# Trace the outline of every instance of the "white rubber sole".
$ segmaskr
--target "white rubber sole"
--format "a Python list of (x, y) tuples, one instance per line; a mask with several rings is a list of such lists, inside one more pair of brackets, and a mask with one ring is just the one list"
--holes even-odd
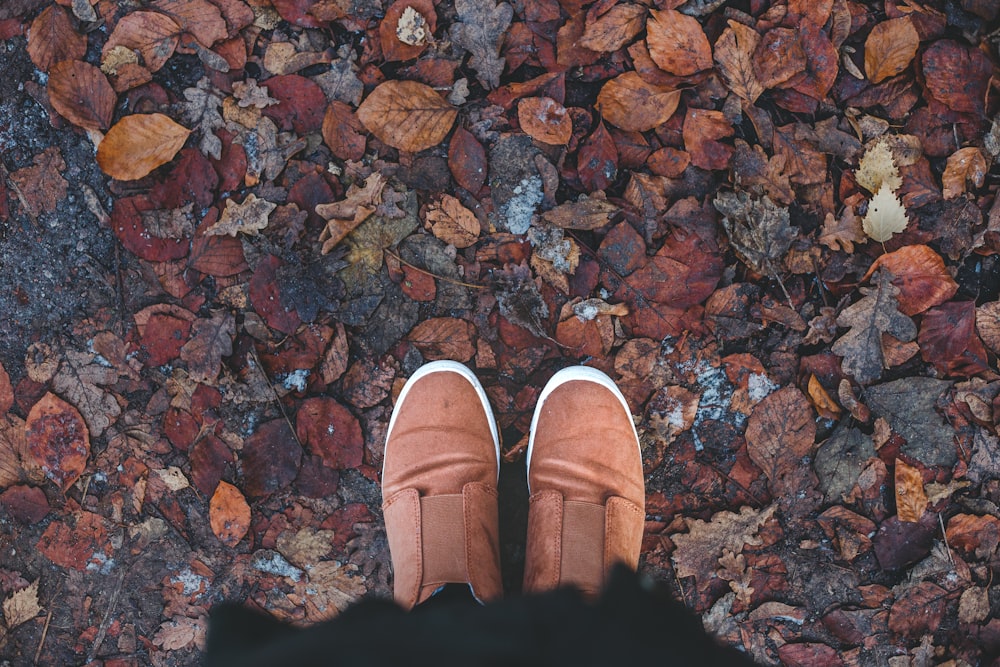
[[(423, 365), (408, 379), (398, 397), (390, 419), (386, 435), (386, 449), (399, 412), (399, 407), (405, 399), (417, 380), (433, 373), (442, 372), (455, 372), (470, 382), (474, 388), (487, 416), (495, 449), (497, 468), (497, 477), (499, 477), (500, 455), (500, 447), (499, 434), (494, 414), (488, 398), (483, 387), (474, 373), (465, 365), (455, 361), (447, 360), (437, 360)], [(383, 455), (382, 475), (384, 479), (385, 461), (389, 452), (386, 451)]]
[(617, 398), (628, 417), (636, 444), (641, 456), (641, 450), (631, 411), (624, 396), (613, 380), (605, 373), (595, 368), (583, 366), (572, 366), (559, 371), (550, 378), (538, 398), (531, 423), (526, 458), (526, 466), (529, 473), (535, 437), (537, 430), (537, 424), (545, 401), (554, 390), (563, 384), (573, 381), (584, 381), (596, 383), (608, 389)]

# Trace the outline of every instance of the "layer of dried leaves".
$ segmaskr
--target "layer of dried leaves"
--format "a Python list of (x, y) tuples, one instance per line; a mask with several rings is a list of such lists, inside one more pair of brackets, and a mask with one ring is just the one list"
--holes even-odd
[[(295, 624), (328, 618), (362, 595), (388, 593), (387, 551), (379, 523), (378, 472), (387, 417), (400, 384), (425, 360), (466, 361), (482, 377), (504, 431), (506, 460), (518, 461), (535, 397), (555, 369), (584, 361), (618, 380), (636, 413), (647, 476), (648, 510), (642, 569), (669, 583), (716, 635), (767, 665), (978, 665), (1000, 652), (1000, 437), (1000, 268), (1000, 206), (994, 162), (1000, 155), (996, 77), (998, 5), (990, 0), (633, 0), (351, 0), (15, 0), (0, 7), (0, 35), (7, 50), (27, 50), (43, 84), (38, 91), (55, 127), (90, 138), (111, 196), (88, 198), (95, 219), (111, 231), (147, 281), (142, 299), (80, 319), (71, 337), (40, 332), (25, 358), (0, 367), (0, 600), (0, 654), (115, 666), (191, 664), (204, 644), (206, 610), (222, 598), (239, 599)], [(0, 181), (0, 210), (9, 220), (50, 215), (68, 193), (60, 147), (51, 145)], [(12, 548), (35, 558), (5, 561)]]

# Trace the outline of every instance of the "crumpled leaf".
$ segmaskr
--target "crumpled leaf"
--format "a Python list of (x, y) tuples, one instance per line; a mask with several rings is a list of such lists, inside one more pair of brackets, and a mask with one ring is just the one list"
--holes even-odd
[(902, 232), (906, 228), (908, 221), (905, 208), (897, 195), (891, 191), (889, 184), (883, 183), (874, 197), (870, 200), (867, 212), (862, 222), (862, 228), (869, 237), (878, 242), (884, 242), (888, 240), (896, 233)]
[(117, 22), (102, 51), (102, 70), (113, 55), (117, 47), (123, 47), (129, 50), (138, 50), (142, 56), (146, 68), (151, 72), (155, 72), (162, 68), (173, 54), (178, 44), (181, 28), (175, 20), (160, 12), (139, 10), (125, 15)]
[(270, 213), (278, 206), (264, 199), (259, 199), (251, 192), (239, 205), (233, 199), (227, 199), (225, 209), (217, 222), (203, 232), (206, 236), (219, 235), (228, 235), (234, 237), (240, 232), (251, 236), (256, 235), (261, 230), (267, 228)]
[(223, 310), (212, 311), (211, 318), (199, 318), (193, 322), (190, 340), (180, 349), (180, 357), (187, 365), (190, 378), (198, 382), (212, 382), (216, 380), (221, 369), (222, 357), (232, 355), (232, 342), (235, 331), (235, 320), (230, 312)]
[(765, 195), (759, 198), (743, 191), (725, 191), (718, 194), (713, 203), (724, 216), (723, 223), (734, 249), (741, 259), (757, 272), (773, 277), (777, 275), (778, 264), (790, 248), (798, 232), (789, 223), (789, 213), (787, 208), (777, 206)]
[(885, 366), (885, 356), (882, 340), (882, 334), (888, 334), (903, 342), (913, 341), (917, 334), (917, 327), (911, 319), (899, 311), (897, 297), (899, 290), (892, 283), (892, 274), (884, 269), (877, 272), (874, 277), (875, 287), (860, 288), (865, 297), (845, 309), (837, 318), (837, 325), (851, 329), (834, 343), (831, 349), (833, 353), (843, 357), (843, 369), (861, 384), (867, 384), (879, 378)]
[(741, 507), (739, 514), (725, 511), (715, 514), (709, 522), (685, 517), (689, 532), (670, 535), (676, 547), (672, 557), (678, 578), (694, 576), (700, 589), (710, 584), (724, 550), (737, 554), (741, 553), (746, 544), (761, 544), (757, 533), (761, 526), (773, 516), (778, 506), (773, 504), (759, 511), (749, 507)]
[(219, 110), (222, 104), (222, 98), (207, 77), (202, 77), (195, 87), (186, 88), (183, 93), (188, 102), (184, 104), (184, 120), (200, 131), (201, 135), (199, 146), (204, 154), (216, 160), (220, 160), (222, 153), (222, 141), (213, 131), (226, 126)]
[(911, 377), (868, 388), (865, 394), (866, 401), (873, 412), (887, 421), (894, 431), (906, 440), (900, 451), (928, 466), (941, 466), (950, 467), (956, 462), (957, 454), (953, 439), (955, 431), (934, 409), (940, 397), (951, 387), (952, 382), (924, 377)]
[(135, 114), (126, 116), (112, 127), (99, 145), (97, 152), (97, 162), (105, 173), (119, 180), (136, 180), (145, 176), (158, 167), (170, 161), (183, 146), (191, 131), (175, 122), (166, 115), (155, 113), (151, 114)]
[(2, 606), (5, 625), (8, 631), (34, 618), (40, 614), (42, 609), (38, 599), (38, 588), (40, 579), (37, 579), (28, 586), (12, 593), (4, 600)]
[(752, 56), (760, 40), (760, 35), (752, 28), (731, 18), (726, 29), (715, 43), (714, 54), (714, 62), (732, 92), (752, 104), (765, 90), (753, 66)]
[(978, 188), (983, 186), (988, 166), (986, 160), (978, 147), (970, 146), (958, 150), (948, 158), (945, 170), (942, 176), (943, 192), (944, 199), (952, 199), (965, 193), (967, 188), (967, 182)]
[(172, 651), (184, 649), (192, 644), (200, 648), (204, 647), (207, 629), (207, 624), (203, 618), (194, 619), (184, 616), (175, 616), (172, 620), (166, 621), (161, 624), (152, 638), (152, 643), (166, 651)]
[(381, 173), (377, 172), (368, 176), (363, 187), (354, 182), (348, 189), (344, 200), (316, 206), (316, 213), (328, 221), (319, 238), (322, 244), (322, 253), (327, 254), (351, 232), (375, 212), (382, 201), (382, 194), (387, 182)]
[(500, 49), (504, 36), (513, 17), (513, 7), (504, 2), (494, 4), (495, 0), (456, 0), (455, 5), (458, 21), (451, 26), (450, 35), (453, 43), (471, 53), (469, 64), (476, 72), (478, 80), (487, 89), (497, 88), (504, 67), (505, 59), (500, 56)]
[(429, 86), (414, 81), (390, 80), (382, 83), (369, 95), (357, 110), (357, 116), (363, 125), (385, 144), (409, 152), (418, 152), (440, 144), (452, 128), (458, 111)]
[(860, 160), (855, 175), (857, 183), (872, 193), (877, 193), (883, 184), (887, 185), (893, 192), (903, 184), (888, 140), (883, 138), (870, 145)]
[(170, 239), (189, 238), (194, 234), (196, 223), (193, 213), (193, 202), (189, 202), (182, 207), (174, 209), (156, 209), (149, 211), (140, 211), (140, 215), (144, 228), (151, 236), (162, 239)]
[(920, 521), (927, 508), (928, 499), (924, 489), (923, 480), (919, 469), (906, 463), (900, 459), (896, 459), (894, 476), (897, 516), (900, 521), (913, 523)]

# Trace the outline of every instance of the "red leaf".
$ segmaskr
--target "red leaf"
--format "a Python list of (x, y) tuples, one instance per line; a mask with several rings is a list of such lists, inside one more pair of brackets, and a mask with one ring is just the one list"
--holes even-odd
[(40, 488), (21, 485), (16, 485), (5, 490), (0, 496), (0, 504), (12, 517), (25, 524), (35, 524), (42, 520), (48, 513), (50, 508), (44, 492)]
[(296, 441), (285, 419), (276, 419), (260, 425), (255, 433), (245, 440), (241, 455), (246, 491), (250, 496), (266, 496), (285, 488), (294, 480), (298, 472), (302, 456), (302, 449)]
[(348, 409), (333, 399), (326, 397), (314, 397), (303, 402), (296, 416), (296, 432), (303, 445), (314, 454), (320, 456), (325, 466), (335, 469), (354, 468), (361, 464), (363, 459), (364, 440), (359, 422)]
[(599, 121), (596, 128), (580, 147), (577, 158), (577, 170), (581, 183), (586, 190), (603, 190), (609, 187), (614, 181), (617, 175), (618, 163), (618, 153), (613, 139), (605, 127), (603, 122)]
[(294, 308), (287, 308), (282, 305), (276, 279), (277, 269), (284, 263), (277, 256), (268, 255), (258, 263), (249, 284), (249, 297), (254, 309), (265, 321), (269, 326), (283, 333), (293, 334), (300, 324), (301, 320)]
[(140, 212), (153, 210), (155, 206), (144, 196), (135, 196), (116, 200), (111, 215), (111, 229), (126, 249), (142, 259), (155, 262), (165, 262), (185, 257), (188, 253), (189, 245), (187, 241), (178, 239), (163, 239), (155, 237), (147, 231)]
[(985, 112), (985, 98), (993, 68), (988, 57), (976, 48), (971, 48), (950, 40), (940, 40), (929, 47), (922, 56), (923, 72), (928, 91), (933, 97), (955, 111), (972, 113), (982, 116)]
[(950, 302), (929, 310), (923, 316), (918, 337), (922, 357), (925, 361), (934, 365), (938, 372), (947, 375), (967, 376), (990, 371), (985, 348), (976, 331), (976, 308), (974, 300), (962, 302)]
[(484, 184), (487, 173), (487, 163), (485, 149), (471, 133), (460, 126), (454, 133), (449, 146), (448, 157), (449, 168), (458, 184), (473, 194), (477, 194)]
[(99, 514), (83, 511), (71, 515), (64, 521), (55, 521), (49, 525), (37, 543), (36, 548), (54, 564), (64, 568), (77, 570), (82, 572), (91, 569), (102, 570), (112, 553), (105, 520)]
[(82, 417), (75, 407), (51, 393), (46, 393), (31, 409), (25, 423), (28, 452), (47, 477), (52, 479), (64, 492), (77, 480), (85, 469), (90, 452), (89, 431)]
[(279, 104), (266, 107), (262, 113), (274, 120), (282, 131), (292, 130), (301, 135), (316, 131), (322, 127), (327, 103), (326, 98), (321, 87), (311, 80), (295, 74), (274, 76), (266, 81), (270, 97), (278, 100)]

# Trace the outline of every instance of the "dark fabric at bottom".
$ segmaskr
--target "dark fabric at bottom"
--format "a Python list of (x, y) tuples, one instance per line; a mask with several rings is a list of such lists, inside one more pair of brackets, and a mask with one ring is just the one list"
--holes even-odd
[(645, 590), (636, 575), (623, 567), (616, 570), (598, 602), (589, 604), (577, 591), (568, 588), (540, 595), (516, 597), (481, 606), (457, 595), (407, 613), (388, 600), (364, 600), (329, 622), (298, 630), (236, 605), (223, 605), (212, 609), (205, 667), (350, 666), (484, 665), (567, 666), (650, 664), (678, 667), (706, 667), (712, 665), (753, 666), (745, 655), (717, 644), (705, 633), (698, 618), (664, 593)]

